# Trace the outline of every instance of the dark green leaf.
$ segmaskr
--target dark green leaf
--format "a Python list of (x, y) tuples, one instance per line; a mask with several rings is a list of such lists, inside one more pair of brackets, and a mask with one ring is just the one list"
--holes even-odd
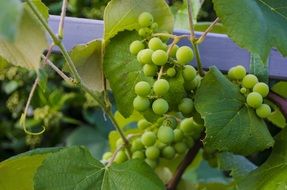
[(279, 81), (279, 82), (272, 86), (272, 91), (283, 97), (287, 99), (287, 81)]
[(227, 34), (240, 46), (247, 49), (251, 52), (258, 54), (262, 59), (262, 60), (266, 60), (270, 51), (271, 47), (275, 47), (285, 56), (287, 56), (287, 37), (286, 33), (287, 29), (287, 0), (240, 0), (242, 1), (234, 0), (213, 0), (215, 10), (217, 14), (220, 18), (227, 30)]
[(117, 164), (107, 167), (92, 157), (88, 150), (82, 147), (70, 147), (72, 148), (67, 148), (48, 157), (39, 169), (34, 179), (35, 187), (36, 190), (51, 190), (49, 189), (58, 190), (90, 190), (88, 189), (99, 190), (142, 190), (150, 189), (157, 190), (163, 190), (164, 186), (158, 177), (153, 172), (151, 168), (144, 163), (144, 161), (136, 160), (131, 160), (121, 164)]
[(231, 152), (246, 155), (269, 148), (274, 145), (274, 140), (270, 134), (264, 121), (257, 116), (254, 110), (248, 107), (245, 103), (245, 97), (239, 92), (239, 87), (231, 82), (215, 67), (211, 67), (210, 70), (203, 79), (201, 85), (196, 94), (195, 99), (195, 105), (196, 109), (201, 115), (205, 122), (206, 130), (206, 137), (204, 141), (205, 144), (221, 151)]
[(44, 69), (40, 69), (38, 75), (39, 73), (39, 86), (44, 93), (46, 90), (48, 79), (48, 75)]
[(280, 128), (285, 128), (287, 126), (286, 119), (280, 108), (275, 104), (272, 102), (268, 100), (265, 100), (265, 104), (266, 102), (269, 106), (270, 105), (273, 110), (271, 114), (267, 118), (268, 122), (269, 121), (276, 126)]
[(251, 53), (250, 68), (250, 72), (258, 77), (259, 81), (263, 82), (267, 84), (269, 83), (269, 60), (263, 61), (259, 55), (255, 53)]

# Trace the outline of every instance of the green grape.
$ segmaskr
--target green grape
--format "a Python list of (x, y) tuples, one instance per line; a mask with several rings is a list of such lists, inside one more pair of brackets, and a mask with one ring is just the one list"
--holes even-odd
[(247, 93), (247, 89), (244, 87), (243, 86), (240, 90), (241, 93), (243, 94)]
[(154, 51), (162, 49), (160, 50), (163, 50), (165, 48), (163, 43), (160, 38), (154, 37), (151, 39), (150, 40), (148, 44), (148, 47), (152, 50)]
[(166, 64), (168, 60), (168, 56), (167, 52), (166, 52), (162, 50), (157, 50), (153, 52), (152, 55), (152, 62), (156, 65), (161, 66)]
[(142, 81), (138, 82), (135, 86), (135, 93), (140, 96), (145, 97), (150, 94), (151, 90), (151, 87), (149, 83), (144, 81)]
[(267, 96), (269, 92), (269, 88), (268, 85), (262, 82), (258, 82), (260, 83), (255, 84), (253, 88), (253, 92), (257, 92), (263, 96), (261, 97), (265, 97)]
[(153, 21), (153, 16), (148, 12), (144, 12), (140, 14), (138, 18), (138, 22), (141, 27), (148, 27), (152, 25)]
[(174, 145), (175, 150), (178, 154), (182, 154), (185, 153), (188, 148), (186, 144), (183, 142), (179, 142)]
[(158, 29), (158, 25), (155, 21), (154, 24), (153, 22), (150, 28), (154, 31), (152, 32), (156, 32)]
[[(194, 146), (194, 141), (192, 137), (187, 137), (184, 139), (184, 143), (188, 146), (186, 147), (190, 148)], [(200, 138), (198, 137), (194, 138), (196, 139)]]
[(168, 110), (169, 109), (169, 105), (168, 105), (167, 101), (161, 98), (160, 98), (156, 100), (155, 100), (152, 105), (152, 109), (155, 114), (160, 115), (161, 115), (165, 114)]
[(160, 79), (156, 81), (155, 82), (153, 85), (153, 90), (157, 96), (161, 96), (165, 95), (168, 91), (170, 87), (169, 84), (170, 83), (166, 80), (164, 79)]
[(169, 127), (163, 126), (161, 126), (158, 131), (157, 134), (157, 138), (162, 142), (166, 144), (169, 144), (173, 142), (174, 138), (174, 136), (173, 129)]
[(245, 76), (242, 81), (242, 86), (248, 89), (249, 89), (253, 88), (256, 83), (258, 83), (258, 79), (255, 75), (251, 74), (249, 74)]
[(113, 153), (111, 152), (107, 152), (103, 154), (102, 159), (102, 160), (107, 161), (112, 157)]
[(271, 110), (270, 106), (266, 104), (263, 104), (256, 109), (256, 114), (261, 118), (268, 118), (266, 117), (270, 116), (271, 112)]
[(191, 60), (192, 62), (193, 56), (194, 58), (193, 52), (191, 48), (187, 46), (183, 46), (179, 48), (176, 53), (176, 57), (178, 64), (185, 65), (189, 63)]
[(142, 142), (141, 143), (141, 138), (137, 138), (132, 142), (131, 151), (133, 152), (144, 149), (144, 146)]
[(183, 132), (179, 129), (174, 129), (174, 140), (175, 142), (179, 142), (183, 140), (184, 136)]
[(164, 126), (171, 127), (173, 129), (175, 129), (176, 128), (178, 123), (177, 122), (176, 118), (175, 118), (171, 116), (169, 117), (164, 120), (162, 125)]
[(189, 65), (185, 65), (183, 71), (182, 75), (183, 75), (184, 80), (189, 81), (191, 81), (195, 79), (197, 72), (195, 68), (193, 66)]
[(233, 67), (228, 70), (228, 74), (227, 74), (229, 79), (234, 80), (236, 79), (235, 73), (234, 70), (235, 72), (235, 67)]
[(162, 142), (159, 140), (157, 140), (155, 144), (160, 150), (167, 146), (167, 145)]
[(160, 35), (160, 39), (164, 42), (167, 42), (169, 39), (169, 35), (168, 37), (169, 33), (170, 32), (165, 31), (161, 31), (162, 34), (168, 34), (166, 35)]
[(145, 153), (146, 157), (149, 159), (154, 160), (158, 158), (160, 154), (160, 151), (158, 147), (154, 146), (150, 146), (146, 148)]
[(123, 145), (124, 143), (122, 138), (119, 138), (116, 142), (116, 147), (119, 147)]
[(257, 108), (262, 105), (263, 100), (262, 95), (257, 92), (251, 92), (251, 93), (247, 95), (246, 101), (249, 106), (255, 108)]
[(166, 147), (162, 149), (161, 154), (163, 158), (169, 159), (173, 159), (176, 153), (175, 149), (173, 148), (175, 147), (170, 146), (166, 146)]
[(125, 151), (122, 150), (118, 152), (114, 160), (114, 162), (118, 163), (119, 164), (125, 162), (127, 160), (127, 156), (125, 152)]
[(133, 53), (134, 55), (138, 54), (139, 51), (144, 49), (145, 47), (145, 45), (143, 44), (144, 43), (138, 40), (135, 41), (130, 44), (130, 45), (129, 49), (132, 55)]
[(145, 161), (151, 168), (155, 168), (157, 165), (157, 161), (155, 160), (153, 160), (146, 158)]
[(152, 64), (152, 57), (153, 51), (149, 49), (144, 49), (140, 51), (137, 56), (137, 60), (142, 64)]
[[(177, 45), (173, 45), (173, 47), (172, 47), (170, 52), (170, 56), (174, 58), (176, 57), (176, 53), (179, 48), (179, 46)], [(170, 46), (169, 45), (169, 47), (170, 47)]]
[(242, 80), (246, 75), (246, 70), (243, 66), (239, 65), (237, 66), (235, 66), (233, 72), (233, 76), (234, 74), (235, 79), (240, 80)]
[(185, 90), (190, 91), (195, 89), (199, 87), (201, 83), (201, 77), (198, 75), (197, 75), (194, 80), (190, 81), (186, 81), (184, 82), (184, 86)]
[(140, 112), (146, 111), (150, 106), (150, 102), (148, 98), (145, 98), (143, 97), (138, 96), (134, 99), (133, 104), (134, 109)]
[(176, 71), (175, 68), (168, 68), (166, 72), (167, 76), (172, 77), (174, 77), (176, 75)]
[(179, 111), (183, 113), (184, 114), (188, 114), (192, 112), (193, 110), (194, 105), (192, 99), (188, 98), (183, 98), (181, 101), (181, 102), (178, 106)]
[(188, 134), (192, 132), (193, 130), (194, 123), (195, 123), (192, 117), (190, 118), (186, 118), (182, 120), (180, 124), (180, 128), (184, 134)]
[(139, 36), (146, 38), (147, 37), (151, 36), (153, 32), (153, 30), (149, 28), (145, 27), (146, 28), (140, 28), (138, 32)]
[(153, 124), (149, 122), (145, 119), (142, 119), (138, 121), (137, 125), (139, 129), (143, 130), (151, 126)]
[(138, 159), (136, 158), (141, 159), (145, 159), (145, 155), (143, 151), (135, 151), (132, 155), (132, 159)]
[(158, 70), (157, 66), (153, 64), (145, 64), (143, 67), (143, 72), (145, 76), (152, 77), (156, 75)]
[(155, 133), (150, 131), (145, 131), (141, 138), (141, 140), (142, 144), (148, 147), (149, 146), (150, 146), (154, 145), (156, 141), (156, 137)]

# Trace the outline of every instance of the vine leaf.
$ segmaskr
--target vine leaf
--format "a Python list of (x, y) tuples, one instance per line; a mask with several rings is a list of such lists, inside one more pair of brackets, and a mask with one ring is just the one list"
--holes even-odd
[(100, 40), (95, 40), (86, 44), (80, 45), (75, 46), (71, 51), (70, 54), (73, 61), (80, 76), (82, 81), (86, 86), (92, 90), (95, 90), (100, 92), (104, 90), (103, 74), (102, 53), (102, 41)]
[(154, 21), (158, 23), (159, 31), (163, 31), (172, 32), (173, 30), (173, 17), (168, 6), (164, 0), (152, 0), (154, 1), (146, 0), (112, 0), (107, 6), (104, 13), (104, 19), (105, 23), (104, 30), (104, 38), (106, 42), (113, 37), (119, 32), (126, 30), (134, 30), (139, 29), (140, 26), (137, 22), (138, 17), (141, 13), (146, 11), (151, 13), (154, 17)]
[(286, 100), (287, 98), (287, 81), (280, 81), (278, 82), (272, 86), (272, 91), (285, 98)]
[[(258, 54), (263, 60), (267, 60), (268, 55), (272, 47), (276, 47), (284, 56), (287, 56), (287, 37), (286, 33), (287, 29), (287, 4), (286, 0), (244, 0), (240, 1), (236, 0), (213, 0), (215, 10), (217, 14), (220, 18), (227, 30), (227, 34), (240, 46), (249, 50), (250, 52)], [(243, 15), (242, 10), (245, 10)]]
[(11, 42), (14, 41), (16, 36), (22, 13), (22, 7), (23, 9), (22, 3), (18, 0), (10, 0), (8, 1), (1, 1), (0, 4), (1, 9), (0, 22), (0, 37), (5, 38), (3, 39), (7, 40)]
[(206, 137), (204, 141), (205, 145), (215, 148), (221, 151), (231, 152), (244, 155), (248, 155), (255, 152), (260, 151), (273, 146), (274, 141), (268, 130), (264, 121), (257, 116), (254, 110), (248, 107), (245, 103), (245, 97), (240, 92), (239, 87), (231, 82), (215, 67), (211, 67), (209, 71), (204, 78), (195, 96), (195, 105), (196, 109), (201, 115), (204, 120), (206, 128)]
[(255, 53), (251, 53), (250, 58), (250, 72), (258, 77), (259, 81), (263, 82), (267, 84), (269, 83), (269, 60), (267, 60), (264, 62), (259, 55)]
[(287, 140), (286, 138), (287, 134), (287, 130), (285, 129), (279, 133), (275, 139), (276, 141), (274, 148), (270, 156), (266, 162), (257, 169), (253, 171), (239, 182), (239, 189), (249, 190), (260, 189), (264, 190), (273, 189), (285, 189), (287, 184), (287, 147)]
[(88, 150), (82, 147), (73, 147), (69, 148), (66, 148), (56, 153), (49, 156), (38, 170), (34, 178), (35, 190), (41, 189), (68, 190), (72, 189), (77, 190), (89, 189), (102, 190), (131, 190), (135, 189), (142, 190), (150, 189), (157, 190), (163, 190), (164, 186), (161, 181), (147, 164), (140, 160), (131, 160), (121, 164), (114, 164), (110, 167), (107, 167), (97, 160), (93, 158)]
[[(58, 148), (48, 148), (44, 149), (36, 149), (32, 151), (30, 151), (26, 153), (20, 154), (16, 156), (4, 161), (0, 163), (0, 189), (3, 190), (10, 190), (19, 189), (19, 184), (21, 184), (21, 189), (26, 190), (34, 189), (33, 188), (33, 178), (35, 174), (37, 169), (41, 164), (46, 157), (53, 152), (57, 151), (60, 149)], [(15, 178), (17, 175), (17, 183), (15, 183)]]
[[(14, 42), (10, 42), (0, 38), (0, 56), (6, 60), (10, 63), (14, 65), (23, 67), (29, 69), (38, 70), (40, 63), (40, 57), (43, 52), (48, 46), (45, 32), (41, 25), (37, 19), (33, 14), (26, 4), (24, 6), (23, 14), (21, 18), (19, 27), (17, 33), (17, 35)], [(44, 16), (46, 16), (48, 11), (47, 7), (39, 1), (35, 1), (35, 4)]]

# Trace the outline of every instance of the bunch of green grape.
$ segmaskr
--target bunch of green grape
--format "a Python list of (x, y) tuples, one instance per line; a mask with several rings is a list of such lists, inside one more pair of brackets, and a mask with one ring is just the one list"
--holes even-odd
[(264, 98), (268, 95), (269, 91), (269, 86), (263, 82), (259, 82), (258, 78), (255, 75), (251, 74), (246, 74), (246, 70), (243, 66), (239, 65), (238, 66), (232, 67), (228, 72), (228, 78), (233, 81), (234, 81), (239, 84), (241, 88), (240, 92), (246, 96), (246, 99), (247, 105), (256, 110), (256, 112), (257, 116), (261, 118), (265, 118), (269, 116), (271, 113), (271, 109), (269, 105), (264, 103)]
[[(133, 159), (142, 159), (153, 168), (154, 168), (159, 164), (161, 159), (171, 160), (178, 156), (184, 154), (188, 149), (193, 147), (194, 143), (194, 139), (199, 138), (200, 134), (203, 129), (203, 126), (196, 123), (192, 117), (183, 119), (184, 120), (178, 121), (174, 116), (170, 116), (166, 117), (160, 118), (157, 122), (153, 124), (144, 119), (138, 120), (138, 127), (142, 132), (139, 134), (134, 134), (130, 140), (131, 144), (130, 150), (132, 154), (131, 157)], [(123, 145), (123, 142), (121, 138), (119, 138), (116, 143), (116, 149), (120, 148), (121, 150), (118, 152), (113, 161), (116, 163), (122, 163), (128, 159), (128, 154), (126, 149)], [(108, 152), (103, 155), (103, 161), (109, 161), (114, 153)]]

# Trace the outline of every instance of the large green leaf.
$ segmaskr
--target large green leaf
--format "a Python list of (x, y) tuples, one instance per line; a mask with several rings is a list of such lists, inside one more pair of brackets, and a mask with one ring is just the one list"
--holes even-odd
[[(48, 46), (45, 32), (38, 20), (35, 17), (27, 5), (25, 4), (22, 17), (20, 23), (18, 30), (17, 35), (14, 42), (10, 42), (0, 39), (0, 56), (7, 60), (9, 63), (29, 69), (38, 70), (40, 63), (40, 57), (43, 52)], [(37, 7), (46, 17), (48, 9), (39, 1), (35, 1)]]
[(131, 160), (121, 164), (116, 164), (108, 167), (92, 157), (88, 150), (82, 147), (73, 147), (71, 148), (67, 148), (52, 155), (47, 158), (39, 169), (34, 179), (35, 189), (44, 190), (72, 190), (70, 189), (79, 190), (136, 190), (144, 190), (148, 189), (159, 190), (163, 190), (164, 186), (158, 177), (154, 173), (150, 167), (142, 161), (138, 160)]
[(173, 17), (168, 6), (164, 0), (152, 0), (154, 1), (148, 0), (112, 0), (107, 6), (105, 10), (104, 17), (105, 25), (104, 30), (104, 39), (107, 41), (116, 35), (118, 32), (126, 30), (132, 30), (139, 29), (140, 26), (137, 22), (138, 17), (141, 13), (146, 11), (151, 13), (154, 17), (154, 21), (158, 23), (159, 27), (159, 31), (163, 31), (172, 32), (173, 28)]
[(257, 76), (260, 81), (268, 84), (269, 82), (269, 60), (263, 61), (259, 55), (255, 53), (251, 53), (250, 58), (250, 73), (251, 73)]
[(234, 0), (213, 0), (215, 10), (217, 14), (220, 18), (227, 30), (227, 34), (240, 46), (247, 49), (251, 52), (261, 55), (262, 60), (266, 60), (270, 51), (271, 47), (275, 47), (285, 56), (287, 56), (287, 37), (286, 33), (287, 29), (287, 0), (240, 0), (242, 1)]
[(102, 41), (100, 40), (95, 40), (83, 45), (78, 45), (73, 48), (70, 53), (72, 59), (75, 65), (83, 83), (89, 88), (92, 90), (103, 91), (104, 87), (103, 86), (103, 78), (102, 49)]
[(276, 138), (276, 142), (273, 150), (271, 155), (265, 163), (261, 166), (252, 172), (244, 178), (243, 178), (239, 184), (239, 189), (246, 190), (281, 190), (286, 189), (287, 179), (287, 137), (286, 139), (287, 134), (287, 130), (285, 129), (280, 132)]
[(231, 82), (215, 67), (211, 67), (210, 70), (203, 79), (201, 85), (196, 94), (195, 99), (195, 106), (197, 110), (201, 115), (205, 122), (206, 130), (206, 137), (204, 141), (206, 145), (217, 149), (221, 151), (226, 151), (246, 155), (269, 148), (274, 145), (274, 140), (270, 134), (264, 121), (257, 116), (254, 110), (248, 107), (245, 103), (245, 97), (240, 92), (239, 87)]
[(115, 97), (117, 108), (124, 117), (130, 116), (133, 112), (133, 100), (136, 96), (134, 89), (135, 84), (140, 81), (147, 81), (151, 83), (153, 79), (149, 77), (145, 77), (142, 71), (142, 65), (137, 61), (136, 56), (130, 54), (129, 49), (129, 44), (140, 37), (134, 32), (130, 32), (126, 31), (120, 33), (111, 40), (105, 51), (104, 68), (105, 75), (109, 81), (112, 90)]
[(273, 91), (279, 95), (285, 98), (286, 100), (287, 98), (287, 81), (280, 81), (278, 82), (272, 86), (272, 91)]
[(2, 37), (7, 40), (12, 41), (15, 39), (17, 31), (18, 26), (21, 18), (22, 12), (22, 3), (18, 0), (11, 0), (7, 1), (1, 1), (0, 4), (1, 9), (0, 14), (0, 37)]
[(56, 148), (52, 148), (54, 149), (38, 149), (22, 154), (16, 156), (4, 161), (0, 163), (0, 189), (3, 190), (19, 190), (20, 186), (22, 190), (32, 190), (34, 189), (33, 178), (35, 174), (37, 169), (41, 164), (46, 157), (51, 153), (60, 150)]

